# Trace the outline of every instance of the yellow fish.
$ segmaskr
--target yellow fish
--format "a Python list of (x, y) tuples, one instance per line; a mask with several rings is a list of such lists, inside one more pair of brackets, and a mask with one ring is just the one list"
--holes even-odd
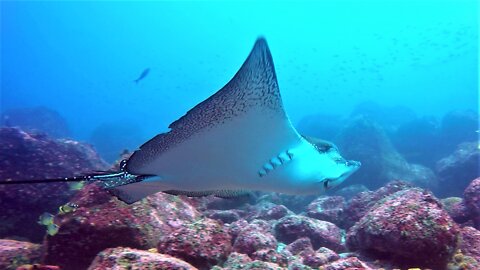
[(52, 223), (47, 226), (47, 233), (48, 235), (53, 236), (58, 233), (59, 229), (59, 226), (56, 224)]
[(47, 226), (51, 224), (53, 224), (54, 220), (54, 215), (50, 213), (45, 212), (39, 217), (38, 224), (42, 225), (46, 225)]
[(58, 215), (59, 214), (65, 214), (76, 211), (76, 210), (79, 206), (77, 204), (70, 202), (67, 203), (59, 207)]

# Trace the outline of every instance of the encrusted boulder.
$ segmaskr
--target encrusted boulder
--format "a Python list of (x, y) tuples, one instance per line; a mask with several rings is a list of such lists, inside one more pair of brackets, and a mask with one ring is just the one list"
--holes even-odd
[(259, 250), (264, 249), (276, 249), (277, 245), (277, 241), (270, 231), (270, 225), (266, 221), (260, 220), (256, 220), (242, 229), (236, 238), (233, 247), (234, 251), (245, 254), (250, 255)]
[(63, 215), (57, 215), (56, 222), (60, 227), (58, 233), (53, 236), (47, 236), (45, 242), (47, 253), (45, 257), (45, 262), (73, 270), (86, 268), (97, 254), (104, 249), (122, 246), (140, 249), (147, 249), (155, 247), (160, 238), (171, 233), (175, 230), (195, 221), (201, 216), (193, 207), (183, 201), (178, 197), (162, 193), (157, 193), (131, 205), (127, 205), (100, 188), (96, 184), (91, 184), (82, 189), (72, 201), (80, 206), (76, 211)]
[(27, 242), (3, 239), (0, 239), (0, 269), (10, 270), (14, 270), (18, 267), (25, 264), (32, 264), (39, 263), (41, 259), (42, 250), (42, 246), (40, 245)]
[(206, 218), (197, 220), (195, 222), (182, 226), (170, 233), (163, 236), (158, 243), (158, 252), (167, 254), (182, 259), (200, 269), (208, 269), (213, 266), (224, 262), (231, 251), (231, 237), (219, 222), (211, 219)]
[(335, 224), (341, 224), (342, 222), (344, 209), (346, 205), (345, 199), (340, 196), (324, 196), (316, 199), (308, 205), (307, 210), (307, 216), (317, 219), (331, 222)]
[(296, 215), (290, 215), (281, 219), (275, 224), (274, 229), (277, 240), (289, 244), (300, 238), (305, 237), (309, 238), (314, 248), (317, 249), (321, 247), (326, 247), (338, 252), (342, 252), (345, 248), (342, 239), (343, 231), (334, 224), (326, 221), (323, 221), (308, 217)]
[(195, 270), (198, 269), (188, 263), (172, 256), (153, 252), (128, 248), (119, 247), (117, 248), (110, 248), (103, 251), (97, 255), (92, 263), (88, 268), (88, 270), (125, 269), (123, 270), (132, 269), (157, 269), (180, 270)]
[[(14, 128), (0, 128), (0, 181), (33, 180), (68, 177), (99, 170), (106, 170), (108, 166), (96, 153), (90, 146), (71, 140), (65, 140), (53, 139), (43, 134), (33, 134)], [(0, 219), (3, 223), (0, 227), (0, 237), (22, 237), (34, 242), (40, 242), (45, 234), (45, 227), (37, 225), (38, 217), (45, 212), (55, 213), (61, 205), (65, 204), (75, 194), (66, 183), (49, 183), (45, 184), (0, 185)]]
[(393, 260), (403, 263), (405, 267), (417, 266), (444, 269), (448, 260), (455, 250), (458, 233), (458, 227), (442, 208), (438, 200), (430, 193), (420, 189), (413, 188), (397, 192), (380, 201), (372, 207), (366, 215), (350, 229), (347, 235), (347, 246), (352, 250), (359, 250), (373, 257), (388, 257)]
[(464, 196), (465, 204), (470, 213), (470, 216), (473, 221), (476, 228), (480, 230), (480, 178), (476, 178), (471, 182), (465, 190), (464, 192)]

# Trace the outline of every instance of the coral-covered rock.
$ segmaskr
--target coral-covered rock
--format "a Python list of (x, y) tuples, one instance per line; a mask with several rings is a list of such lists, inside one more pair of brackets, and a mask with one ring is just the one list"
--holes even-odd
[(275, 238), (270, 231), (270, 226), (265, 221), (261, 220), (257, 220), (251, 223), (247, 227), (243, 228), (236, 238), (233, 247), (234, 251), (245, 254), (250, 255), (259, 250), (264, 249), (275, 249), (277, 246), (277, 242)]
[(443, 196), (459, 196), (462, 192), (469, 184), (471, 180), (480, 176), (480, 151), (478, 148), (478, 142), (473, 142), (469, 143), (461, 143), (452, 154), (440, 160), (436, 164), (436, 172), (439, 178), (442, 188), (438, 193)]
[(401, 190), (407, 189), (412, 187), (412, 185), (406, 182), (400, 181), (393, 181), (375, 191), (362, 192), (353, 197), (348, 203), (346, 208), (344, 209), (344, 213), (343, 224), (341, 224), (341, 227), (348, 228), (361, 219), (370, 209), (377, 201), (389, 195)]
[(40, 262), (42, 250), (42, 246), (37, 244), (12, 240), (0, 239), (0, 269), (10, 270), (14, 270), (18, 267), (25, 264), (32, 264)]
[(480, 230), (480, 178), (478, 178), (473, 180), (465, 190), (464, 193), (465, 204), (470, 213), (470, 216), (473, 221), (476, 228)]
[(190, 224), (183, 226), (172, 232), (163, 236), (160, 240), (157, 248), (160, 253), (165, 253), (184, 260), (201, 269), (206, 269), (223, 262), (231, 251), (231, 237), (218, 221), (206, 218), (207, 219), (200, 219)]
[(240, 219), (241, 217), (238, 210), (207, 210), (203, 212), (206, 217), (213, 219), (218, 220), (224, 223), (231, 223), (236, 221)]
[(457, 226), (442, 208), (440, 203), (432, 194), (420, 189), (413, 188), (407, 190), (399, 191), (380, 201), (357, 223), (350, 229), (347, 235), (347, 246), (353, 250), (360, 250), (374, 257), (389, 257), (404, 264), (405, 267), (422, 266), (437, 269), (444, 269), (455, 248), (458, 232)]
[(342, 223), (343, 213), (346, 204), (344, 198), (339, 196), (323, 196), (325, 197), (320, 197), (313, 201), (307, 208), (307, 216), (321, 220), (332, 222), (333, 224), (338, 224)]
[(350, 258), (340, 259), (332, 262), (322, 266), (321, 269), (324, 270), (373, 270), (373, 269), (359, 259), (355, 257), (348, 257)]
[[(67, 177), (97, 170), (105, 170), (108, 166), (99, 157), (91, 147), (72, 140), (56, 140), (40, 134), (31, 134), (15, 128), (0, 128), (0, 181), (33, 180)], [(45, 212), (55, 213), (60, 205), (65, 204), (74, 194), (65, 183), (46, 184), (0, 185), (0, 219), (3, 223), (0, 227), (0, 237), (22, 237), (39, 243), (45, 234), (45, 228), (37, 224), (38, 217)]]
[(322, 247), (326, 247), (336, 251), (343, 251), (345, 248), (342, 242), (342, 236), (343, 232), (334, 224), (326, 221), (323, 221), (307, 217), (295, 215), (290, 215), (279, 220), (274, 226), (275, 234), (278, 240), (285, 243), (291, 243), (300, 238), (307, 237), (310, 239), (312, 244), (315, 249)]
[(17, 127), (30, 133), (44, 133), (54, 138), (66, 138), (70, 136), (70, 131), (66, 120), (57, 112), (51, 109), (44, 107), (35, 107), (31, 108), (25, 108), (13, 109), (3, 112), (0, 121), (0, 125), (8, 127)]
[(229, 255), (227, 260), (222, 267), (215, 266), (211, 270), (242, 270), (246, 269), (251, 270), (285, 270), (288, 268), (280, 267), (278, 264), (255, 260), (250, 259), (250, 257), (244, 254), (234, 252)]
[(470, 218), (471, 213), (468, 210), (462, 198), (456, 197), (451, 197), (443, 199), (442, 198), (441, 203), (443, 208), (450, 216), (456, 222), (460, 224), (467, 222), (471, 217)]
[(292, 254), (288, 251), (284, 249), (280, 251), (278, 251), (274, 249), (263, 249), (253, 252), (250, 257), (254, 260), (257, 260), (267, 262), (274, 263), (282, 267), (284, 267), (288, 266), (289, 262), (289, 261), (293, 259)]
[(461, 232), (459, 244), (459, 249), (463, 254), (464, 256), (468, 256), (475, 260), (477, 263), (478, 268), (476, 269), (480, 269), (480, 231), (475, 229), (476, 228), (469, 227), (465, 227), (461, 229)]
[(234, 222), (233, 222), (230, 224), (226, 224), (226, 227), (228, 227), (229, 232), (232, 238), (232, 241), (235, 241), (237, 237), (244, 228), (248, 226), (248, 222), (246, 220), (242, 219), (239, 220)]
[(279, 205), (269, 202), (265, 201), (261, 201), (261, 202), (254, 205), (250, 207), (246, 212), (252, 213), (247, 216), (247, 220), (261, 219), (264, 220), (277, 220), (287, 215), (293, 213), (287, 209), (284, 205)]
[(333, 251), (327, 248), (323, 247), (314, 252), (303, 252), (302, 251), (301, 256), (303, 259), (303, 264), (304, 264), (313, 268), (316, 269), (320, 266), (324, 265), (330, 262), (336, 261), (340, 258), (338, 254), (337, 254)]
[(305, 237), (301, 238), (300, 238), (287, 245), (286, 249), (292, 253), (294, 255), (296, 255), (302, 252), (309, 252), (313, 253), (314, 252), (312, 244), (309, 238)]
[(92, 184), (83, 188), (72, 201), (80, 206), (75, 212), (57, 216), (56, 220), (60, 226), (59, 231), (56, 235), (47, 237), (45, 243), (47, 247), (47, 252), (45, 259), (46, 263), (57, 265), (69, 269), (85, 269), (99, 252), (105, 249), (121, 246), (142, 249), (154, 248), (162, 236), (170, 234), (176, 229), (183, 227), (199, 218), (200, 214), (191, 206), (187, 204), (177, 197), (159, 192), (131, 205), (127, 205), (110, 195), (105, 191)]
[(110, 248), (103, 251), (97, 255), (92, 263), (88, 268), (88, 270), (123, 269), (158, 269), (181, 270), (195, 270), (196, 268), (186, 262), (168, 255), (128, 248), (119, 247), (117, 248)]

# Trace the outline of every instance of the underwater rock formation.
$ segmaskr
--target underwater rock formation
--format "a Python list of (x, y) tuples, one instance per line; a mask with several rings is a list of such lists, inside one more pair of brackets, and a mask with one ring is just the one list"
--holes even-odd
[(352, 120), (341, 132), (337, 141), (340, 150), (346, 158), (360, 161), (362, 164), (362, 168), (347, 179), (348, 184), (362, 184), (366, 186), (370, 189), (378, 188), (390, 181), (399, 179), (411, 182), (419, 186), (429, 188), (435, 188), (437, 184), (435, 175), (431, 170), (421, 165), (408, 163), (395, 149), (381, 126), (364, 117), (357, 117)]
[(352, 118), (360, 116), (380, 124), (383, 127), (389, 132), (396, 130), (398, 126), (411, 121), (417, 117), (414, 111), (407, 107), (403, 106), (396, 106), (390, 107), (384, 106), (372, 101), (367, 101), (358, 104), (353, 110), (349, 117)]
[(443, 208), (450, 216), (456, 223), (461, 224), (465, 223), (471, 219), (471, 214), (465, 204), (463, 199), (458, 197), (451, 197), (443, 199), (439, 202), (441, 202)]
[(399, 181), (393, 181), (375, 191), (362, 192), (358, 194), (348, 201), (347, 205), (344, 210), (343, 221), (339, 226), (343, 228), (349, 228), (352, 226), (362, 218), (377, 202), (385, 197), (390, 195), (398, 191), (407, 189), (413, 187), (410, 183)]
[(472, 220), (474, 224), (475, 228), (480, 230), (480, 178), (475, 178), (469, 185), (465, 190), (464, 193), (464, 198), (466, 207), (469, 211), (470, 213), (470, 217)]
[[(460, 229), (461, 231), (458, 249), (460, 250), (463, 256), (467, 256), (476, 261), (476, 269), (480, 269), (480, 231), (468, 226)], [(462, 261), (468, 261), (468, 260), (462, 257)], [(475, 264), (474, 262), (469, 263)], [(474, 267), (470, 269), (475, 269)]]
[(18, 267), (25, 264), (32, 264), (40, 262), (42, 251), (42, 246), (37, 244), (26, 242), (12, 240), (0, 239), (0, 269), (9, 270), (14, 270)]
[(6, 110), (0, 117), (0, 126), (9, 127), (17, 127), (29, 133), (41, 133), (46, 134), (50, 137), (55, 138), (68, 138), (71, 134), (71, 133), (66, 120), (56, 111), (45, 107), (35, 107), (31, 108), (22, 108)]
[(458, 146), (454, 153), (438, 161), (436, 165), (436, 171), (442, 188), (438, 192), (439, 195), (444, 196), (459, 196), (468, 185), (472, 179), (480, 176), (480, 150), (478, 147), (478, 142), (473, 142), (469, 143), (463, 143)]
[(305, 237), (309, 238), (314, 248), (317, 249), (321, 247), (327, 247), (337, 252), (341, 252), (345, 250), (345, 246), (342, 242), (342, 230), (332, 223), (298, 215), (290, 215), (278, 220), (274, 227), (275, 235), (279, 241), (288, 244), (300, 238)]
[(92, 263), (87, 270), (123, 269), (158, 269), (181, 270), (196, 270), (197, 268), (177, 258), (163, 254), (129, 248), (117, 247), (119, 248), (110, 248), (103, 251), (97, 255)]
[(324, 139), (325, 140), (333, 140), (341, 129), (345, 123), (345, 119), (340, 116), (336, 115), (315, 114), (306, 116), (301, 119), (296, 126), (297, 130), (300, 134)]
[(444, 116), (441, 122), (441, 133), (442, 147), (445, 151), (444, 154), (447, 154), (453, 151), (457, 148), (460, 143), (467, 142), (478, 141), (478, 133), (475, 132), (479, 129), (479, 116), (476, 112), (471, 110), (461, 111), (459, 110), (450, 112)]
[(86, 268), (97, 254), (104, 249), (122, 246), (140, 249), (155, 248), (160, 238), (171, 233), (176, 229), (182, 228), (198, 219), (200, 214), (195, 208), (182, 201), (179, 197), (162, 193), (158, 193), (134, 204), (128, 205), (109, 195), (106, 191), (101, 189), (97, 185), (93, 184), (85, 187), (71, 200), (80, 206), (76, 211), (63, 215), (57, 215), (56, 222), (60, 226), (59, 231), (56, 235), (46, 237), (45, 242), (47, 253), (45, 257), (45, 263), (58, 265), (64, 268), (73, 270)]
[(231, 237), (219, 222), (211, 219), (198, 219), (167, 234), (164, 234), (160, 240), (157, 247), (158, 252), (170, 255), (184, 260), (200, 269), (208, 269), (213, 266), (224, 262), (231, 251)]
[[(30, 180), (65, 177), (77, 175), (88, 172), (107, 169), (108, 165), (102, 160), (90, 146), (71, 140), (56, 140), (40, 134), (32, 134), (16, 128), (0, 128), (0, 181), (15, 180)], [(14, 236), (23, 237), (35, 242), (39, 242), (45, 234), (45, 227), (37, 225), (38, 217), (45, 212), (55, 213), (60, 205), (65, 204), (74, 193), (66, 183), (52, 183), (54, 184), (16, 185), (0, 185), (0, 219), (3, 223), (0, 227), (0, 237), (9, 237)]]
[(343, 220), (343, 214), (346, 203), (344, 198), (340, 196), (323, 196), (316, 199), (308, 205), (307, 210), (307, 214), (309, 217), (321, 220), (328, 221), (335, 224), (341, 224)]
[(350, 250), (359, 250), (373, 257), (388, 258), (399, 263), (405, 267), (426, 267), (436, 269), (444, 269), (450, 257), (455, 250), (458, 234), (458, 227), (442, 208), (440, 202), (429, 192), (417, 188), (413, 188), (397, 192), (380, 201), (357, 223), (347, 233), (347, 245)]
[(233, 250), (239, 253), (247, 254), (249, 256), (258, 251), (264, 249), (276, 249), (277, 245), (277, 241), (270, 231), (271, 231), (271, 226), (266, 221), (260, 220), (255, 220), (240, 231), (235, 239), (233, 246)]

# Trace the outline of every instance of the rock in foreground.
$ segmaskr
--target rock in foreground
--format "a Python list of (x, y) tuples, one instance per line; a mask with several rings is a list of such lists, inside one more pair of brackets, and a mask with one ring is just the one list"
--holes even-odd
[(402, 264), (406, 267), (427, 267), (435, 269), (444, 269), (449, 258), (455, 250), (458, 232), (457, 226), (441, 206), (437, 199), (432, 194), (420, 189), (414, 188), (395, 193), (380, 201), (356, 224), (350, 230), (347, 235), (347, 246), (353, 250), (359, 250), (373, 257), (389, 258)]

